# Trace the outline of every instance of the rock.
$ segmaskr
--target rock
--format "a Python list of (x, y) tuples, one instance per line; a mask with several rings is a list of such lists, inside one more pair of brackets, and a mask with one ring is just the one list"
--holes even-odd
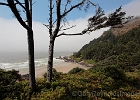
[(24, 74), (26, 75), (21, 75), (21, 79), (24, 80), (29, 80), (29, 74)]

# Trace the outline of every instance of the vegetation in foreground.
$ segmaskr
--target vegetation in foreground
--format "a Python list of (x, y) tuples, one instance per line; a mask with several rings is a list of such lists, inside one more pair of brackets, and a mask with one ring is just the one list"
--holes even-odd
[[(53, 70), (53, 79), (52, 83), (46, 82), (45, 78), (41, 78), (36, 80), (37, 81), (37, 85), (36, 92), (32, 93), (31, 100), (140, 100), (140, 70), (139, 73), (133, 72), (125, 72), (121, 69), (115, 66), (104, 66), (96, 68), (91, 68), (87, 70), (79, 69), (81, 68), (76, 68), (72, 69), (69, 73), (65, 74), (58, 72), (55, 70)], [(17, 71), (14, 70), (10, 71), (5, 71), (1, 69), (0, 72), (0, 99), (3, 100), (25, 100), (29, 99), (29, 81), (27, 80), (20, 80), (20, 76)]]

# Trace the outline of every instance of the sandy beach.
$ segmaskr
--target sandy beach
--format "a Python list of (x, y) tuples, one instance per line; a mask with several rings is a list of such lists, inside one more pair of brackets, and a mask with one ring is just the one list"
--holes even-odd
[[(86, 70), (87, 69), (90, 67), (86, 67), (77, 63), (65, 62), (57, 65), (54, 65), (54, 68), (58, 71), (56, 72), (61, 72), (66, 73), (70, 71), (72, 69), (76, 67), (82, 68)], [(35, 70), (36, 74), (36, 78), (42, 78), (44, 73), (47, 71), (47, 66), (40, 66), (42, 67), (37, 67)], [(22, 75), (27, 74), (28, 74), (28, 69), (22, 69), (24, 70), (18, 72)]]

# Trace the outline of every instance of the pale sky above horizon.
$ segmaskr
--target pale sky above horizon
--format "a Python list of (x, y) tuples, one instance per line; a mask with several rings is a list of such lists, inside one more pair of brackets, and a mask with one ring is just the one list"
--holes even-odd
[[(13, 16), (13, 15), (9, 8), (8, 8), (4, 6), (0, 6), (0, 53), (6, 51), (14, 52), (21, 51), (26, 51), (28, 50), (27, 41), (27, 36), (26, 31), (17, 21)], [(48, 8), (47, 1), (49, 0), (32, 0), (35, 1), (35, 2), (33, 6), (33, 26), (34, 34), (35, 48), (35, 52), (45, 51), (47, 52), (48, 51), (49, 41), (49, 36), (48, 31), (46, 27), (41, 24), (43, 23), (47, 23), (48, 13)], [(77, 51), (84, 45), (88, 43), (95, 38), (99, 37), (103, 32), (104, 31), (108, 29), (103, 29), (94, 32), (89, 35), (88, 34), (81, 36), (61, 36), (63, 37), (56, 38), (55, 47), (55, 51), (69, 51), (73, 52)], [(135, 16), (140, 15), (140, 10), (139, 3), (140, 5), (140, 0), (91, 0), (94, 2), (99, 4), (105, 11), (107, 13), (114, 11), (117, 8), (121, 6), (122, 6), (124, 12), (125, 10), (127, 14), (128, 15), (133, 15)], [(95, 9), (89, 9), (89, 11), (85, 13), (81, 11), (75, 10), (69, 14), (67, 16), (67, 20), (69, 21), (70, 25), (76, 25), (76, 27), (70, 30), (65, 31), (68, 33), (80, 32), (86, 27), (87, 23), (87, 19), (94, 13)], [(5, 0), (0, 0), (0, 2), (4, 1)], [(78, 2), (74, 2), (71, 4), (76, 3)]]

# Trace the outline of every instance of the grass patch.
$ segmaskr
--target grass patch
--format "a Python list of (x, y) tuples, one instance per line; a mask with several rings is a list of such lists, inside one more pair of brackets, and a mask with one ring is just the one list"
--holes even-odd
[(86, 63), (91, 64), (95, 64), (95, 61), (91, 59), (87, 60), (86, 59)]

